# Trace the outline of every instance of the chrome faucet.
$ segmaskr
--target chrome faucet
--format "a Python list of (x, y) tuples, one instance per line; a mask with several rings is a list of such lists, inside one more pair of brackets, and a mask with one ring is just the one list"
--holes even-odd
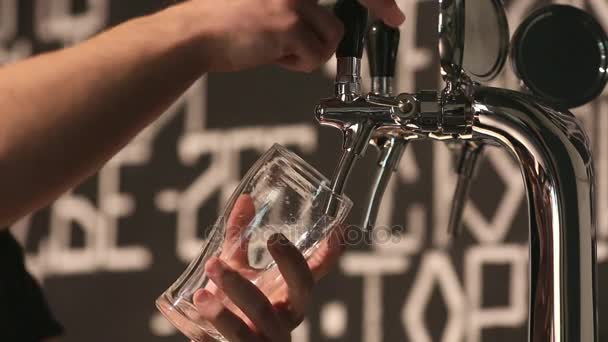
[[(370, 144), (379, 148), (380, 156), (363, 224), (366, 229), (372, 229), (383, 194), (390, 177), (409, 142), (425, 139), (442, 141), (461, 147), (462, 153), (458, 168), (459, 178), (449, 228), (456, 235), (476, 163), (485, 145), (501, 146), (511, 152), (519, 162), (527, 191), (530, 222), (529, 342), (577, 342), (598, 340), (596, 304), (596, 250), (593, 188), (594, 184), (593, 165), (589, 142), (581, 125), (569, 111), (566, 102), (581, 104), (602, 92), (608, 78), (608, 39), (603, 31), (587, 31), (599, 45), (599, 65), (574, 65), (586, 71), (593, 67), (601, 72), (591, 85), (576, 85), (587, 89), (585, 101), (551, 88), (543, 92), (543, 75), (523, 75), (534, 63), (516, 56), (538, 37), (533, 34), (542, 20), (544, 25), (591, 27), (588, 15), (571, 7), (554, 5), (535, 13), (516, 33), (511, 47), (518, 74), (533, 94), (483, 86), (479, 82), (490, 80), (500, 72), (506, 60), (509, 47), (509, 32), (501, 0), (483, 1), (468, 0), (466, 9), (463, 0), (440, 0), (439, 50), (445, 87), (440, 91), (420, 91), (392, 96), (391, 87), (398, 45), (398, 31), (378, 22), (372, 23), (368, 38), (368, 51), (372, 68), (372, 93), (362, 95), (360, 71), (367, 12), (356, 0), (339, 0), (334, 11), (345, 23), (346, 35), (337, 53), (338, 65), (335, 96), (321, 101), (316, 110), (317, 120), (322, 124), (340, 129), (344, 136), (343, 151), (332, 180), (332, 188), (339, 193), (344, 192), (356, 160), (364, 154)], [(483, 39), (477, 39), (480, 32), (491, 35), (491, 40), (499, 43), (495, 51), (489, 51)], [(484, 14), (481, 25), (474, 33), (467, 23), (477, 19), (475, 14)], [(551, 99), (551, 89), (560, 95)], [(582, 37), (573, 37), (575, 44)]]

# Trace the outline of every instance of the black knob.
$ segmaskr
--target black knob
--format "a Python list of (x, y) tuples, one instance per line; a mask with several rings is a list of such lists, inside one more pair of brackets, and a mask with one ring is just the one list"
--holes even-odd
[(372, 77), (394, 77), (400, 38), (400, 33), (399, 29), (393, 28), (387, 25), (381, 20), (376, 20), (370, 27), (367, 38), (367, 50)]
[(337, 57), (351, 57), (362, 58), (364, 45), (365, 34), (367, 23), (368, 13), (367, 9), (356, 0), (339, 0), (334, 8), (335, 15), (343, 22), (345, 30), (344, 36), (336, 52)]

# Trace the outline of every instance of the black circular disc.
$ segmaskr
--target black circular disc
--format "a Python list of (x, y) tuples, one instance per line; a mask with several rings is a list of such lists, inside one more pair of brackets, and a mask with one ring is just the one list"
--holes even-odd
[(561, 108), (573, 108), (586, 104), (601, 94), (608, 80), (608, 38), (599, 23), (589, 14), (575, 7), (564, 5), (550, 5), (534, 12), (523, 22), (514, 35), (512, 42), (511, 58), (516, 73), (530, 91)]

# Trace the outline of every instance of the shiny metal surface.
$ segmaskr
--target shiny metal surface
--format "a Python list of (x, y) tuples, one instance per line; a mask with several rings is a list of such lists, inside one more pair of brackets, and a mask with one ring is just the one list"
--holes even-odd
[[(397, 168), (407, 146), (407, 140), (406, 136), (388, 135), (383, 134), (376, 138), (372, 139), (372, 143), (379, 149), (379, 159), (377, 163), (377, 167), (370, 191), (366, 209), (362, 222), (362, 226), (365, 231), (370, 232), (374, 227), (383, 197), (389, 182)], [(376, 96), (367, 95), (366, 101), (381, 105), (385, 104), (398, 106), (405, 116), (409, 115), (414, 110), (413, 99), (399, 98), (401, 99), (391, 100), (392, 90), (392, 77), (372, 77), (372, 91)], [(418, 136), (409, 136), (415, 138)]]
[(362, 222), (362, 226), (366, 231), (370, 231), (374, 228), (380, 206), (387, 186), (400, 161), (407, 146), (407, 140), (404, 140), (400, 137), (390, 137), (385, 139), (380, 139), (381, 143), (379, 144), (380, 156), (377, 166), (376, 173), (372, 181), (372, 185), (369, 196), (365, 213)]
[(387, 77), (381, 76), (383, 77), (372, 77), (372, 93), (378, 95), (384, 95), (391, 94), (392, 92), (393, 77)]
[(476, 141), (466, 141), (461, 146), (460, 157), (457, 168), (458, 179), (453, 199), (448, 226), (448, 233), (455, 237), (459, 236), (461, 232), (462, 216), (470, 191), (471, 182), (474, 177), (478, 160), (483, 150), (484, 144)]
[[(595, 218), (593, 204), (593, 166), (588, 139), (572, 113), (559, 111), (539, 102), (539, 98), (508, 90), (482, 87), (463, 70), (463, 50), (465, 46), (464, 0), (440, 0), (440, 59), (446, 86), (443, 91), (421, 91), (391, 96), (386, 80), (375, 79), (372, 93), (363, 97), (351, 83), (360, 85), (356, 63), (344, 59), (338, 61), (337, 93), (335, 97), (322, 100), (316, 109), (317, 120), (322, 124), (340, 129), (344, 135), (343, 152), (333, 176), (332, 189), (337, 193), (344, 192), (350, 174), (357, 159), (364, 154), (370, 142), (380, 148), (380, 156), (364, 218), (364, 227), (368, 229), (373, 226), (387, 184), (407, 144), (411, 141), (426, 139), (463, 144), (464, 148), (459, 169), (460, 177), (450, 221), (452, 231), (459, 225), (475, 163), (484, 144), (499, 145), (510, 151), (519, 161), (527, 191), (530, 221), (530, 281), (529, 342), (597, 342)], [(487, 65), (503, 65), (504, 35), (508, 30), (501, 1), (491, 0), (484, 4), (494, 6), (498, 18), (490, 21), (498, 25), (498, 41), (497, 63)], [(478, 71), (488, 70), (488, 78), (500, 70), (481, 66)], [(483, 48), (478, 48), (477, 56), (483, 55)]]
[(462, 97), (453, 97), (454, 102), (445, 106), (447, 115), (442, 110), (442, 103), (436, 91), (422, 91), (416, 94), (401, 94), (396, 97), (368, 94), (365, 98), (361, 97), (349, 102), (340, 97), (323, 99), (316, 109), (316, 117), (320, 124), (340, 129), (344, 136), (344, 143), (342, 155), (332, 177), (332, 189), (337, 193), (342, 193), (345, 189), (348, 178), (356, 160), (364, 155), (371, 139), (377, 131), (388, 137), (401, 137), (404, 141), (426, 136), (440, 140), (447, 140), (470, 135), (473, 118), (470, 109), (470, 105), (457, 102), (467, 100)]
[(335, 84), (335, 92), (336, 96), (346, 102), (350, 102), (356, 100), (361, 94), (361, 59), (354, 57), (343, 57), (337, 59), (337, 74)]
[(464, 0), (439, 0), (439, 5), (440, 9), (439, 16), (439, 52), (442, 75), (446, 81), (457, 83), (460, 78), (462, 71), (464, 52), (464, 41), (465, 19)]
[(473, 117), (471, 110), (469, 95), (462, 91), (445, 92), (444, 91), (440, 99), (441, 113), (441, 132), (446, 135), (453, 134), (467, 135), (471, 133), (471, 129), (473, 122)]
[(394, 97), (387, 97), (369, 93), (365, 98), (361, 97), (351, 102), (346, 102), (338, 98), (330, 98), (321, 100), (315, 111), (317, 120), (323, 125), (330, 126), (343, 130), (363, 121), (368, 121), (375, 127), (384, 131), (388, 128), (393, 129), (395, 134), (400, 135), (403, 131), (419, 133), (432, 133), (439, 141), (443, 137), (451, 138), (459, 136), (470, 136), (473, 119), (468, 99), (463, 96), (450, 96), (448, 101), (441, 99), (436, 91), (421, 91), (415, 94), (404, 93)]
[(569, 112), (559, 112), (537, 102), (537, 98), (511, 91), (493, 88), (480, 88), (475, 92), (473, 107), (477, 120), (473, 128), (473, 138), (500, 144), (512, 153), (519, 161), (527, 189), (530, 221), (530, 305), (529, 342), (564, 342), (597, 341), (596, 280), (596, 250), (593, 199), (594, 177), (589, 141), (578, 121)]
[[(560, 342), (597, 341), (596, 322), (595, 260), (596, 248), (592, 192), (593, 188), (592, 160), (586, 135), (572, 114), (555, 110), (538, 102), (538, 98), (507, 90), (480, 87), (473, 89), (470, 106), (455, 101), (462, 97), (434, 100), (431, 92), (414, 95), (416, 102), (413, 113), (404, 121), (396, 120), (393, 113), (399, 108), (373, 104), (361, 99), (356, 103), (338, 105), (336, 101), (330, 112), (324, 104), (318, 108), (319, 121), (323, 124), (341, 128), (345, 133), (344, 153), (335, 172), (332, 187), (338, 193), (343, 192), (349, 175), (357, 158), (363, 154), (370, 139), (377, 135), (405, 140), (430, 138), (438, 140), (463, 141), (471, 140), (481, 143), (499, 144), (511, 151), (519, 160), (527, 188), (530, 217), (530, 325), (529, 342)], [(374, 185), (365, 219), (366, 227), (371, 226), (391, 169), (382, 166), (373, 181)], [(472, 126), (462, 125), (460, 132), (444, 133), (444, 113), (446, 108), (471, 108), (463, 111), (465, 122), (473, 122)], [(401, 98), (413, 95), (401, 94)]]
[(463, 62), (462, 68), (469, 78), (478, 82), (485, 82), (490, 81), (500, 74), (508, 58), (510, 34), (508, 22), (502, 0), (464, 0), (465, 12)]
[(493, 80), (501, 71), (507, 60), (509, 48), (509, 28), (502, 0), (439, 0), (439, 49), (442, 74), (446, 82), (459, 84), (465, 76), (478, 82)]
[(356, 161), (365, 154), (374, 130), (374, 126), (372, 122), (367, 121), (363, 121), (350, 126), (344, 130), (344, 139), (343, 152), (332, 178), (332, 189), (335, 193), (342, 194), (344, 191), (348, 179)]

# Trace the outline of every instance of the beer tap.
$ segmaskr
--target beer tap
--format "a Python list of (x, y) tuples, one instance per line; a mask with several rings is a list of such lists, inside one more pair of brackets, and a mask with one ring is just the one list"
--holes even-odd
[(367, 10), (355, 0), (341, 0), (336, 3), (335, 13), (345, 24), (345, 36), (339, 47), (336, 55), (338, 60), (335, 97), (322, 99), (316, 109), (316, 117), (320, 124), (337, 128), (342, 131), (344, 139), (342, 153), (332, 179), (332, 190), (337, 193), (343, 193), (352, 169), (356, 161), (365, 154), (370, 141), (376, 134), (397, 137), (429, 136), (438, 139), (452, 139), (462, 135), (470, 135), (472, 120), (470, 112), (465, 110), (469, 105), (464, 97), (450, 97), (450, 103), (442, 107), (437, 91), (421, 91), (415, 94), (403, 93), (395, 97), (375, 94), (362, 95), (360, 71), (367, 16)]
[[(428, 139), (462, 145), (462, 153), (459, 165), (459, 179), (450, 221), (450, 231), (457, 232), (476, 162), (485, 145), (502, 146), (518, 159), (527, 190), (530, 240), (529, 327), (528, 338), (529, 342), (562, 342), (597, 341), (596, 280), (596, 249), (593, 204), (594, 181), (590, 145), (583, 128), (564, 104), (583, 104), (601, 93), (608, 81), (608, 38), (596, 21), (584, 12), (570, 6), (554, 6), (533, 14), (516, 33), (512, 49), (512, 58), (518, 74), (534, 95), (503, 89), (485, 87), (480, 84), (500, 74), (509, 52), (509, 29), (501, 0), (473, 1), (465, 4), (465, 0), (439, 1), (439, 53), (445, 85), (442, 91), (420, 91), (393, 96), (390, 90), (396, 52), (395, 33), (376, 22), (371, 28), (369, 50), (372, 67), (372, 92), (364, 96), (361, 92), (360, 68), (367, 11), (355, 0), (338, 0), (335, 14), (344, 21), (346, 34), (339, 48), (335, 97), (321, 100), (316, 109), (316, 117), (320, 124), (340, 129), (344, 136), (343, 151), (332, 180), (332, 189), (337, 193), (343, 193), (356, 160), (362, 156), (370, 143), (379, 147), (381, 156), (364, 220), (365, 228), (371, 228), (388, 181), (409, 140)], [(557, 39), (565, 39), (567, 48), (580, 53), (563, 55), (560, 44), (549, 45)], [(544, 52), (532, 54), (540, 45), (561, 58), (545, 58)], [(559, 73), (569, 67), (572, 79), (565, 78), (562, 83)], [(566, 28), (569, 34), (554, 35)], [(584, 79), (575, 75), (593, 75)]]
[[(381, 20), (377, 20), (369, 28), (367, 39), (367, 50), (372, 80), (372, 91), (374, 95), (390, 98), (392, 93), (400, 36), (399, 29), (393, 28), (385, 24)], [(393, 174), (397, 169), (408, 142), (408, 136), (414, 138), (418, 135), (388, 134), (380, 134), (373, 137), (370, 142), (379, 149), (379, 158), (377, 162), (377, 170), (372, 185), (365, 214), (363, 220), (362, 227), (369, 231), (373, 229), (385, 190)]]
[[(337, 61), (337, 74), (335, 84), (335, 97), (326, 101), (338, 108), (345, 107), (356, 107), (361, 101), (361, 62), (364, 46), (364, 38), (368, 16), (367, 9), (355, 0), (342, 0), (337, 2), (334, 11), (337, 17), (344, 23), (345, 33), (336, 53)], [(334, 192), (341, 194), (343, 191), (355, 162), (365, 154), (373, 129), (372, 123), (364, 118), (353, 116), (342, 121), (340, 110), (336, 110), (337, 120), (327, 119), (326, 123), (343, 131), (343, 152), (338, 165), (333, 175), (331, 187)]]

